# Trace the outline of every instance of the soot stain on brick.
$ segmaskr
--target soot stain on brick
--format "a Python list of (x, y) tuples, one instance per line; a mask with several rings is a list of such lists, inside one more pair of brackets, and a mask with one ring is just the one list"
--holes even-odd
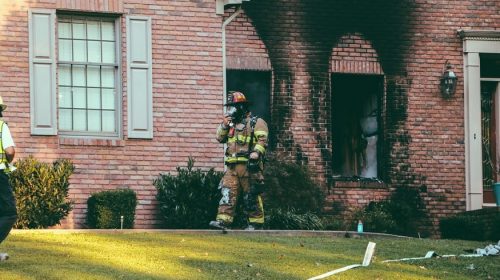
[[(373, 45), (379, 56), (381, 65), (388, 80), (386, 91), (387, 97), (386, 149), (387, 164), (392, 176), (398, 177), (398, 183), (406, 185), (421, 185), (423, 176), (411, 173), (411, 165), (404, 165), (399, 168), (393, 168), (407, 159), (411, 137), (404, 127), (408, 114), (408, 94), (409, 80), (403, 77), (403, 81), (391, 78), (406, 72), (408, 43), (405, 39), (412, 35), (412, 12), (415, 7), (414, 1), (409, 0), (403, 1), (398, 0), (380, 1), (342, 0), (338, 1), (316, 0), (275, 1), (255, 0), (244, 4), (245, 13), (251, 18), (260, 37), (266, 46), (275, 75), (272, 108), (273, 127), (275, 134), (277, 146), (295, 155), (295, 160), (308, 163), (309, 159), (305, 155), (300, 143), (295, 139), (291, 129), (292, 115), (294, 109), (294, 80), (304, 69), (308, 78), (308, 96), (310, 112), (311, 132), (316, 133), (315, 137), (326, 172), (331, 172), (332, 153), (331, 132), (331, 99), (329, 77), (329, 62), (332, 48), (342, 35), (354, 32), (361, 32)], [(397, 169), (402, 169), (404, 174), (392, 174)]]

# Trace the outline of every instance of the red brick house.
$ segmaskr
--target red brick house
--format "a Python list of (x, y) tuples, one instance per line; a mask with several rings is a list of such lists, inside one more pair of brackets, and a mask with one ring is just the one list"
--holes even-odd
[[(66, 228), (81, 228), (85, 220), (86, 200), (91, 193), (106, 189), (131, 188), (140, 196), (136, 219), (136, 228), (154, 228), (157, 224), (154, 179), (159, 173), (174, 171), (176, 166), (185, 165), (189, 156), (195, 156), (198, 167), (223, 169), (222, 148), (214, 139), (214, 130), (223, 112), (222, 106), (228, 90), (243, 90), (254, 102), (254, 110), (269, 122), (272, 134), (271, 149), (310, 167), (328, 195), (326, 211), (346, 210), (388, 197), (391, 189), (401, 186), (420, 188), (435, 227), (439, 218), (457, 212), (492, 206), (490, 183), (497, 180), (499, 136), (500, 54), (500, 1), (388, 0), (384, 1), (310, 0), (190, 0), (168, 1), (142, 0), (17, 0), (0, 2), (0, 93), (9, 108), (5, 118), (9, 123), (17, 145), (18, 157), (34, 156), (45, 161), (69, 157), (76, 165), (70, 196), (76, 207), (62, 225)], [(457, 77), (456, 91), (450, 94), (439, 89), (447, 64)]]

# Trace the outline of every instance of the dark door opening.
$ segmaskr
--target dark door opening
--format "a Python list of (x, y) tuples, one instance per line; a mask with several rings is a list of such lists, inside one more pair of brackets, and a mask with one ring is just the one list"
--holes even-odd
[(500, 78), (500, 55), (496, 54), (480, 54), (480, 70), (481, 118), (482, 148), (483, 194), (483, 203), (495, 203), (495, 198), (493, 188), (493, 184), (500, 180), (500, 165), (499, 161), (500, 155), (499, 149), (500, 145), (499, 133), (500, 127), (500, 120), (499, 116), (500, 106), (500, 83), (498, 79)]
[(381, 135), (380, 131), (381, 125), (381, 99), (383, 95), (383, 76), (373, 75), (332, 74), (332, 106), (333, 172), (335, 177), (351, 177), (378, 178), (380, 169), (379, 166), (380, 159)]
[(482, 164), (483, 176), (483, 203), (495, 203), (495, 200), (493, 192), (493, 184), (497, 182), (499, 178), (498, 173), (499, 169), (497, 159), (498, 152), (497, 151), (497, 133), (498, 121), (497, 115), (498, 109), (498, 82), (490, 81), (481, 81), (481, 117), (482, 139), (482, 152), (483, 160)]
[(245, 94), (250, 103), (250, 109), (254, 115), (256, 115), (260, 117), (270, 124), (270, 108), (271, 86), (271, 71), (241, 70), (227, 70), (227, 92), (236, 91), (240, 91)]

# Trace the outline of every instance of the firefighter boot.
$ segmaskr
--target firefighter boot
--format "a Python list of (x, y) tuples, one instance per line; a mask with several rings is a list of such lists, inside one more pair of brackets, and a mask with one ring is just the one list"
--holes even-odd
[(225, 230), (227, 227), (227, 225), (223, 222), (225, 221), (219, 220), (214, 220), (216, 221), (212, 221), (208, 224), (212, 227), (219, 229)]
[(263, 228), (262, 224), (258, 223), (249, 223), (247, 227), (243, 230), (251, 231), (256, 230), (262, 230)]

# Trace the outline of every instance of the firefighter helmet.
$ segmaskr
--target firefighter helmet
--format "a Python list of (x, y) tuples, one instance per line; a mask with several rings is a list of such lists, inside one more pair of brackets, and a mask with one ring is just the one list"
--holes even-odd
[(244, 94), (240, 92), (236, 91), (234, 92), (232, 92), (231, 101), (224, 105), (229, 106), (233, 106), (237, 104), (247, 104), (248, 102)]

